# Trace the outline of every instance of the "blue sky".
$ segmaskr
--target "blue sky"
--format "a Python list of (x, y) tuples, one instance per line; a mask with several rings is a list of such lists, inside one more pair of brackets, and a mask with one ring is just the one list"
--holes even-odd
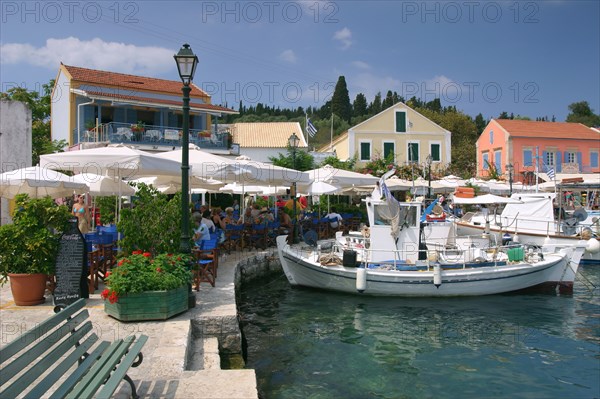
[(429, 100), (440, 96), (443, 105), (453, 105), (473, 116), (480, 112), (487, 118), (497, 116), (502, 110), (531, 117), (546, 116), (564, 120), (571, 102), (587, 100), (596, 113), (600, 112), (600, 2), (596, 1), (314, 1), (174, 1), (24, 2), (3, 0), (0, 4), (0, 91), (18, 85), (34, 90), (55, 77), (61, 61), (70, 65), (172, 79), (179, 79), (172, 55), (187, 41), (200, 60), (194, 82), (213, 96), (213, 103), (237, 108), (240, 99), (247, 105), (257, 102), (285, 107), (321, 106), (331, 95), (339, 75), (345, 75), (352, 101), (360, 91), (371, 101), (376, 92), (396, 91), (407, 98), (414, 96)]

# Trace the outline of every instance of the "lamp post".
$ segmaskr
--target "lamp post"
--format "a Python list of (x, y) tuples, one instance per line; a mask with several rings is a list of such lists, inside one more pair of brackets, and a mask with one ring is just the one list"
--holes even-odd
[(196, 67), (198, 63), (198, 58), (192, 51), (187, 42), (174, 57), (178, 69), (179, 75), (183, 83), (182, 91), (183, 95), (183, 104), (182, 109), (183, 113), (182, 130), (182, 159), (181, 172), (182, 186), (181, 209), (181, 231), (180, 252), (187, 254), (191, 253), (190, 238), (190, 223), (189, 200), (189, 120), (190, 84), (193, 79)]
[[(292, 224), (293, 222), (292, 235), (292, 243), (298, 243), (297, 215), (297, 202), (296, 198), (297, 184), (295, 180), (292, 184), (293, 217)], [(291, 147), (292, 153), (292, 161), (293, 169), (296, 169), (296, 150), (299, 144), (300, 140), (298, 136), (294, 132), (288, 139), (289, 146)]]
[(426, 161), (428, 168), (428, 198), (431, 198), (431, 170), (432, 158), (430, 154), (426, 157)]
[(513, 165), (509, 163), (509, 164), (506, 165), (506, 168), (509, 174), (509, 190), (510, 196), (512, 196), (513, 190), (512, 186), (513, 180), (513, 173), (514, 169)]

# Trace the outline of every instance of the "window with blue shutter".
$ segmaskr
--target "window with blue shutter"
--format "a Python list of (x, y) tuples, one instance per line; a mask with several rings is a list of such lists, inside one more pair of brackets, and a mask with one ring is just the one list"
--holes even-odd
[(581, 173), (583, 170), (582, 154), (581, 152), (577, 152), (577, 162), (579, 166), (579, 172)]
[(496, 171), (499, 173), (502, 171), (502, 162), (501, 151), (499, 150), (494, 152), (494, 162)]
[(533, 155), (532, 150), (524, 150), (523, 153), (523, 161), (524, 165), (522, 166), (533, 166), (533, 162), (532, 161)]
[(594, 151), (590, 152), (590, 167), (595, 168), (597, 168), (599, 164), (599, 154), (597, 151)]
[(489, 168), (489, 155), (488, 153), (484, 153), (483, 155), (482, 153), (482, 162), (483, 170), (488, 170)]
[(561, 156), (561, 152), (559, 151), (557, 151), (555, 156), (556, 164), (556, 173), (561, 172), (562, 164)]

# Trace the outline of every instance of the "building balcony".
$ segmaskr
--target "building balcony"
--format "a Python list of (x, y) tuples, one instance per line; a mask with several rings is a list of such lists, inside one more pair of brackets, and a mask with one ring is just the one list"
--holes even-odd
[[(96, 143), (123, 144), (132, 145), (143, 150), (168, 151), (181, 146), (183, 133), (181, 128), (177, 127), (146, 125), (140, 126), (136, 124), (113, 122), (109, 122), (90, 129), (82, 129), (79, 133), (76, 128), (74, 132), (75, 143)], [(218, 150), (228, 151), (231, 146), (231, 135), (229, 131), (220, 129), (216, 131), (212, 129), (207, 130), (189, 129), (189, 143), (210, 151)]]

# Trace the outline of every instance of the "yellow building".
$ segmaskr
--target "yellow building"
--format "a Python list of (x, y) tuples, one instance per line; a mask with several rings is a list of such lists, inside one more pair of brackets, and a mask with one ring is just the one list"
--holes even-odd
[(364, 166), (368, 161), (379, 158), (386, 158), (389, 154), (393, 154), (395, 164), (400, 164), (412, 162), (423, 163), (431, 154), (432, 164), (444, 165), (451, 162), (451, 133), (409, 107), (403, 103), (398, 103), (355, 126), (336, 138), (333, 142), (322, 147), (317, 151), (322, 152), (335, 151), (337, 156), (341, 161), (357, 156), (357, 166)]

